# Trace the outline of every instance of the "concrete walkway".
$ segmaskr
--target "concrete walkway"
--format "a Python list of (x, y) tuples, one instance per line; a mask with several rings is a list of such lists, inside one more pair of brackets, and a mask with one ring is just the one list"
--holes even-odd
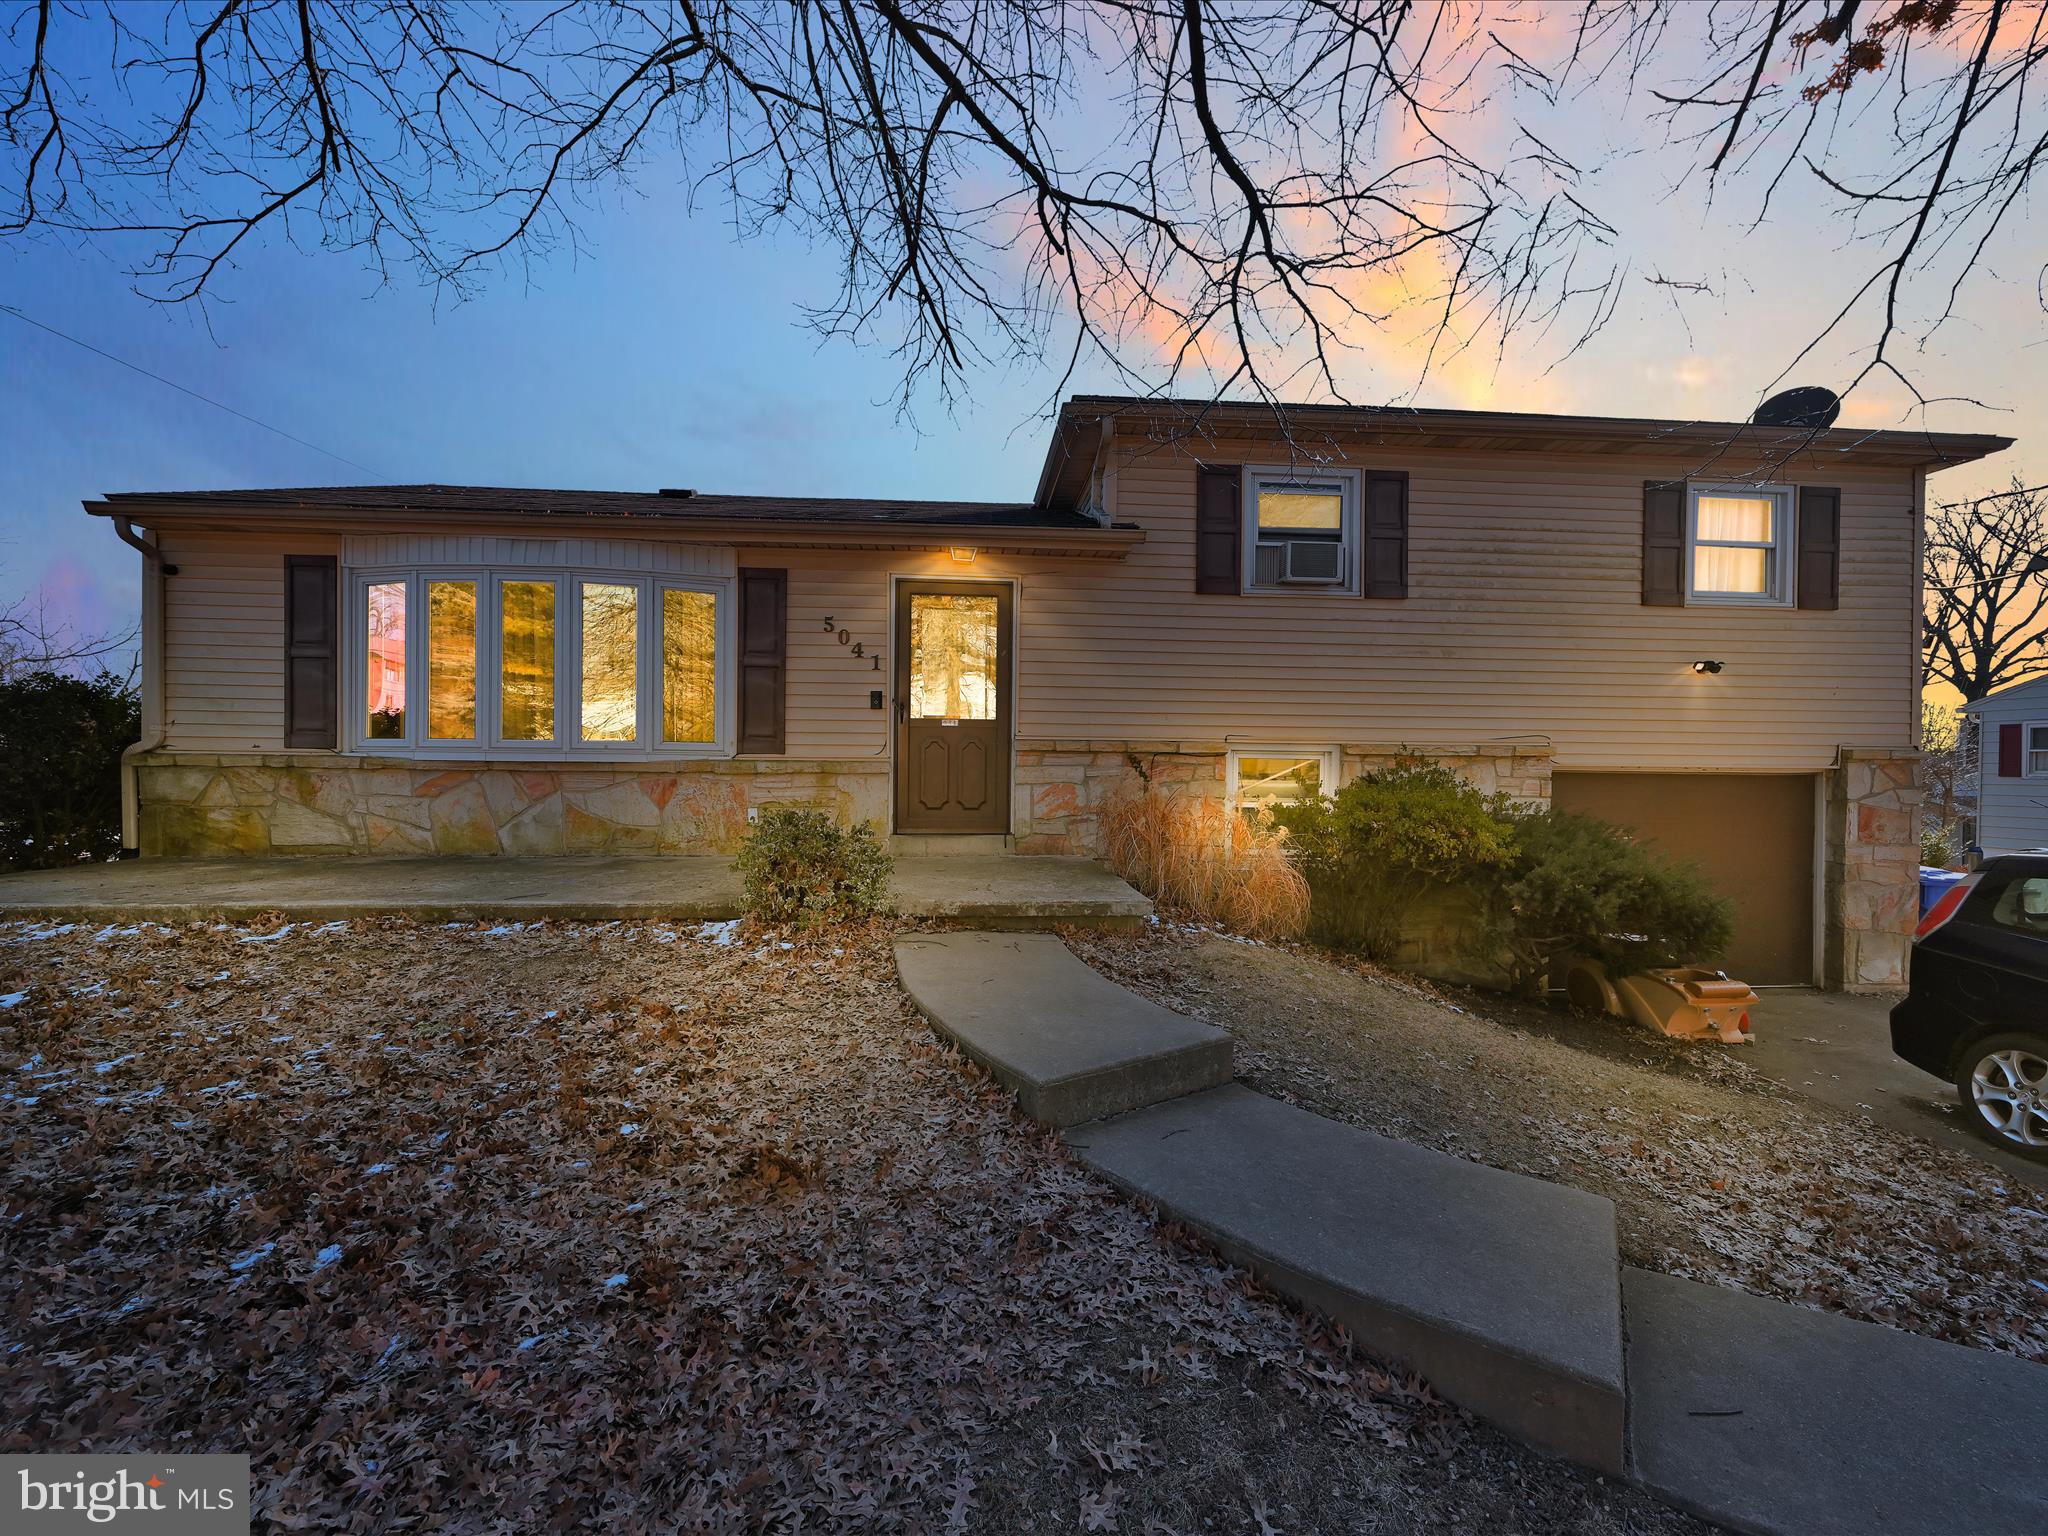
[(1971, 1132), (1952, 1085), (1915, 1068), (1891, 1053), (1888, 1016), (1895, 996), (1836, 994), (1790, 988), (1765, 990), (1756, 1013), (1755, 1043), (1740, 1050), (1739, 1059), (1787, 1088), (1843, 1110), (1995, 1164), (2023, 1182), (2048, 1189), (2048, 1164), (2036, 1163), (2002, 1149)]
[(1733, 1291), (1620, 1268), (1610, 1201), (1373, 1135), (1232, 1085), (1188, 1093), (1183, 1074), (1145, 1068), (1161, 1028), (1156, 1009), (1098, 977), (1099, 987), (1076, 983), (1042, 946), (1003, 946), (978, 935), (922, 935), (898, 941), (897, 960), (906, 985), (938, 1030), (971, 1045), (1002, 1081), (1052, 1082), (1123, 1052), (1120, 1104), (1152, 1104), (1066, 1130), (1069, 1145), (1114, 1182), (1203, 1234), (1286, 1294), (1347, 1324), (1373, 1352), (1413, 1367), (1447, 1396), (1535, 1445), (1628, 1477), (1685, 1509), (1759, 1536), (1882, 1530), (1907, 1536), (2048, 1531), (2048, 1368)]
[[(392, 914), (437, 921), (551, 918), (561, 920), (712, 920), (740, 915), (742, 886), (726, 858), (711, 856), (515, 858), (302, 858), (196, 861), (142, 859), (0, 875), (0, 918), (74, 918), (105, 921), (246, 920), (275, 910), (318, 919)], [(1133, 927), (1151, 912), (1151, 902), (1104, 867), (1082, 858), (979, 855), (898, 858), (891, 891), (898, 910), (908, 916), (941, 917), (977, 925), (1041, 927), (1057, 922)]]

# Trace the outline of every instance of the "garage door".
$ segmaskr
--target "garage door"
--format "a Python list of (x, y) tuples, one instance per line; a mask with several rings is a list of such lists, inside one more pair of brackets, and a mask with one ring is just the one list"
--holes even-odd
[(1552, 801), (1558, 809), (1589, 815), (1634, 829), (1667, 854), (1695, 862), (1717, 890), (1736, 904), (1733, 938), (1723, 963), (1730, 973), (1754, 984), (1808, 984), (1813, 980), (1812, 933), (1815, 870), (1814, 777), (1716, 774), (1618, 774), (1557, 772)]

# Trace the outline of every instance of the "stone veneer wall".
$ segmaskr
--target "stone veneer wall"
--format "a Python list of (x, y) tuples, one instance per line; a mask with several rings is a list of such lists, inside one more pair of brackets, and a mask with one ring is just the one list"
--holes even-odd
[(1917, 751), (1844, 749), (1826, 779), (1825, 818), (1823, 979), (1827, 987), (1849, 989), (1905, 986), (1912, 939), (1918, 916), (1919, 815), (1923, 796)]
[(209, 755), (156, 752), (139, 760), (140, 850), (146, 857), (255, 856), (286, 853), (519, 855), (730, 852), (744, 834), (748, 809), (799, 804), (825, 809), (847, 823), (870, 818), (887, 830), (889, 770), (887, 761), (690, 760), (656, 764), (438, 763), (314, 753)]
[[(1227, 745), (1220, 742), (1163, 742), (1042, 741), (1018, 745), (1012, 826), (1018, 853), (1096, 855), (1100, 850), (1099, 819), (1103, 805), (1121, 787), (1137, 782), (1135, 759), (1152, 782), (1185, 793), (1219, 799), (1225, 794)], [(1503, 793), (1524, 804), (1548, 805), (1551, 788), (1551, 762), (1548, 747), (1479, 745), (1344, 748), (1339, 773), (1343, 782), (1405, 754), (1427, 757), (1447, 764), (1487, 793)]]

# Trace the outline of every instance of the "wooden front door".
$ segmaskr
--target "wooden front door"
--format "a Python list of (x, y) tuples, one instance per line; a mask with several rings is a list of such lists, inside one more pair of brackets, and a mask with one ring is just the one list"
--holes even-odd
[(1006, 584), (935, 581), (899, 584), (896, 603), (896, 830), (905, 833), (1004, 833), (1008, 832), (1012, 713), (1012, 589)]

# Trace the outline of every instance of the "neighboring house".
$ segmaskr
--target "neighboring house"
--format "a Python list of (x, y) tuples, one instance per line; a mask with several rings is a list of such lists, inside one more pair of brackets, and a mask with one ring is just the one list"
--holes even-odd
[(2002, 689), (1962, 707), (1961, 713), (1976, 719), (1979, 731), (1976, 843), (1988, 856), (2048, 847), (2048, 678), (2039, 678)]
[(144, 606), (144, 740), (136, 754), (129, 834), (145, 855), (680, 852), (728, 848), (761, 805), (811, 801), (902, 835), (1002, 837), (1017, 853), (1094, 852), (1102, 797), (1143, 762), (1154, 783), (1247, 801), (1341, 782), (1405, 749), (1449, 761), (1485, 788), (1623, 821), (1701, 863), (1740, 906), (1731, 966), (1754, 982), (1897, 983), (1914, 919), (1919, 530), (1926, 473), (2008, 447), (1999, 437), (1394, 409), (1292, 408), (1285, 438), (1266, 407), (1080, 397), (1063, 406), (1029, 503), (951, 503), (411, 486), (115, 495), (87, 505), (149, 553)]

